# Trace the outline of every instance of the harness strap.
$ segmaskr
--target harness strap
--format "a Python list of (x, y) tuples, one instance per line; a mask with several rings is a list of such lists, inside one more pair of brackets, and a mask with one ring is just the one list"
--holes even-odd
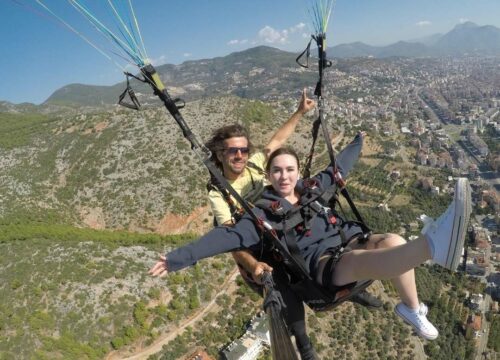
[(306, 160), (306, 164), (304, 168), (303, 175), (304, 178), (310, 178), (311, 174), (312, 159), (313, 159), (315, 147), (317, 139), (320, 123), (319, 118), (313, 122), (312, 133), (312, 142), (309, 154)]
[[(297, 64), (305, 68), (309, 68), (310, 49), (310, 47), (313, 39), (312, 37), (304, 51), (299, 55), (296, 59)], [(304, 63), (300, 61), (304, 56), (305, 54), (306, 58), (306, 62), (304, 65)]]
[(285, 216), (282, 221), (283, 225), (283, 234), (285, 242), (290, 253), (301, 265), (303, 268), (307, 268), (303, 257), (300, 252), (300, 250), (297, 243), (295, 230), (294, 227), (287, 228), (286, 224), (287, 220)]
[[(211, 177), (207, 185), (207, 191), (214, 190), (220, 192), (224, 200), (229, 207), (231, 216), (234, 222), (238, 222), (241, 218), (242, 215), (240, 210), (237, 207), (231, 196), (228, 191), (224, 188), (216, 185), (217, 179), (211, 173)], [(247, 162), (247, 167), (255, 170), (264, 175), (264, 170), (252, 162)], [(249, 173), (252, 185), (252, 191), (256, 189), (255, 181), (250, 170)], [(217, 225), (215, 217), (214, 219), (214, 226)]]
[[(120, 94), (118, 104), (125, 107), (136, 110), (139, 110), (141, 106), (139, 101), (130, 85), (129, 78), (131, 76), (135, 78), (138, 78), (128, 73), (125, 73), (126, 77), (126, 83), (127, 81), (126, 89)], [(125, 102), (124, 99), (127, 94), (132, 102), (132, 103)]]

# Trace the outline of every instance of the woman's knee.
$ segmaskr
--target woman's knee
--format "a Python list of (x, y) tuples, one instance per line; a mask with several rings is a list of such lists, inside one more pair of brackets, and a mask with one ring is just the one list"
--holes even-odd
[(384, 234), (376, 234), (371, 236), (369, 240), (372, 244), (373, 248), (377, 249), (384, 248), (389, 248), (394, 247), (405, 244), (406, 240), (399, 235), (397, 234), (390, 233), (386, 233)]

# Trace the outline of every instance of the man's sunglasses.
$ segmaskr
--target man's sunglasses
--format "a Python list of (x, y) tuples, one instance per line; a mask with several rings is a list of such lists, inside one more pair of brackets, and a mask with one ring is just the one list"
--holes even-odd
[(236, 155), (239, 150), (242, 154), (248, 154), (250, 150), (249, 147), (229, 147), (224, 150), (227, 154), (232, 155)]

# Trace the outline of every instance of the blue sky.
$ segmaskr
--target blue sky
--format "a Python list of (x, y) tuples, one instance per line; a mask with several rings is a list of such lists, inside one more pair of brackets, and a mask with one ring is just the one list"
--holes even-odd
[[(267, 45), (294, 51), (302, 50), (308, 42), (308, 37), (311, 32), (311, 20), (307, 11), (307, 0), (298, 0), (135, 0), (134, 5), (148, 54), (155, 64), (170, 63), (180, 63), (184, 61), (221, 56), (258, 45)], [(124, 79), (121, 70), (78, 37), (46, 16), (41, 16), (18, 4), (20, 2), (37, 6), (34, 0), (2, 0), (0, 4), (0, 31), (3, 41), (0, 51), (1, 73), (0, 99), (16, 103), (25, 102), (41, 103), (60, 87), (72, 83), (111, 85)], [(358, 41), (373, 45), (385, 45), (398, 41), (418, 38), (437, 33), (445, 33), (462, 21), (472, 21), (480, 25), (493, 25), (500, 27), (500, 0), (337, 0), (328, 31), (328, 46)], [(42, 0), (51, 8), (92, 40), (100, 38), (97, 32), (70, 6), (64, 0)], [(85, 0), (88, 5), (98, 1), (102, 4), (105, 0)]]

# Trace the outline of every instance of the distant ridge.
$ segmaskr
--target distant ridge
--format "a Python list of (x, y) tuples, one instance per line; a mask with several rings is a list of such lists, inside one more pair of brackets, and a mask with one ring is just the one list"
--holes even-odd
[[(260, 46), (233, 53), (226, 56), (185, 62), (179, 65), (165, 64), (156, 68), (174, 96), (181, 96), (187, 101), (221, 95), (234, 95), (244, 98), (260, 98), (265, 100), (264, 96), (274, 96), (285, 90), (293, 87), (300, 88), (305, 83), (314, 82), (315, 76), (313, 71), (303, 70), (294, 63), (297, 54), (266, 46)], [(358, 42), (338, 45), (328, 49), (329, 58), (373, 57), (377, 58), (398, 57), (434, 57), (472, 55), (483, 56), (500, 55), (500, 29), (491, 25), (479, 26), (470, 21), (456, 26), (446, 34), (436, 34), (425, 38), (399, 42), (386, 46), (373, 46)], [(100, 86), (77, 84), (67, 85), (53, 93), (43, 105), (74, 106), (95, 106), (116, 104), (118, 96), (125, 88), (125, 81), (111, 86)], [(142, 104), (154, 103), (156, 100), (147, 86), (134, 80), (133, 86)]]
[(464, 22), (466, 23), (456, 25), (453, 29), (444, 35), (436, 34), (425, 38), (408, 41), (402, 41), (386, 46), (372, 46), (359, 42), (337, 45), (328, 51), (332, 56), (340, 58), (346, 58), (363, 56), (365, 57), (370, 56), (379, 58), (399, 56), (402, 57), (433, 57), (448, 56), (471, 55), (500, 55), (500, 29), (492, 25), (479, 26), (472, 22)]
[[(193, 100), (221, 95), (234, 95), (244, 98), (260, 98), (266, 94), (281, 93), (282, 88), (288, 88), (296, 83), (298, 88), (308, 81), (314, 78), (313, 71), (303, 70), (295, 62), (296, 54), (265, 46), (259, 46), (242, 51), (232, 53), (226, 56), (185, 62), (179, 65), (166, 64), (155, 67), (162, 79), (168, 86), (172, 96), (181, 96), (186, 100)], [(74, 105), (95, 106), (116, 104), (120, 93), (125, 89), (125, 81), (111, 86), (98, 86), (78, 84), (71, 84), (58, 89), (46, 100), (44, 104), (69, 106)], [(132, 80), (132, 86), (142, 104), (146, 104), (158, 101), (147, 84)], [(286, 78), (286, 82), (279, 80)]]

